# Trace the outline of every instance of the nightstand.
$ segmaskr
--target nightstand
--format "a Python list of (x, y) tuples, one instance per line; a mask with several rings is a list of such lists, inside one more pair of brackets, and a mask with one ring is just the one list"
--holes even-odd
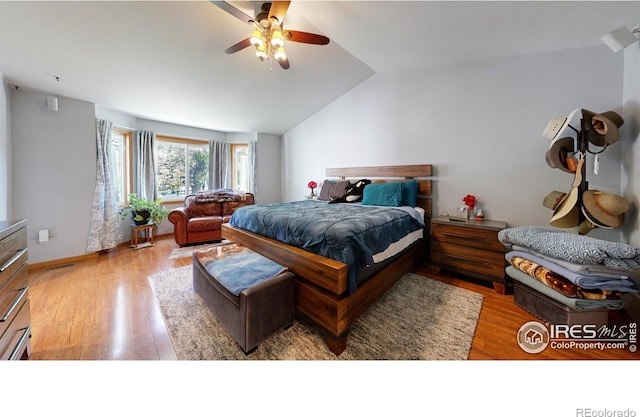
[(466, 220), (453, 217), (440, 216), (432, 220), (431, 251), (431, 268), (433, 272), (439, 273), (440, 268), (468, 277), (492, 282), (494, 288), (497, 292), (505, 294), (507, 277), (505, 271), (506, 264), (505, 255), (505, 248), (497, 238), (498, 232), (506, 228), (507, 224), (501, 221), (488, 220), (478, 221), (472, 219)]

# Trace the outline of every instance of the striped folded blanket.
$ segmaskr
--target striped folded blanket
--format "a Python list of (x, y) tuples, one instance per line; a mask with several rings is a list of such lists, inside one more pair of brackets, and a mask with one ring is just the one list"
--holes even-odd
[(508, 261), (515, 267), (541, 282), (549, 287), (554, 289), (567, 297), (573, 298), (590, 299), (603, 299), (616, 300), (620, 298), (620, 292), (607, 290), (595, 289), (584, 289), (576, 285), (567, 279), (556, 273), (534, 262), (519, 256), (514, 256)]
[(565, 268), (561, 265), (536, 255), (535, 253), (523, 251), (510, 251), (505, 254), (505, 258), (510, 264), (514, 257), (518, 257), (523, 258), (558, 275), (577, 287), (587, 290), (603, 290), (624, 293), (637, 293), (637, 285), (635, 280), (620, 277), (616, 278), (604, 276), (591, 275), (587, 276), (579, 274)]
[(217, 189), (215, 190), (209, 190), (197, 192), (195, 198), (196, 203), (228, 202), (233, 201), (246, 201), (246, 194), (234, 190), (228, 189)]
[(516, 268), (512, 266), (507, 266), (506, 271), (509, 276), (527, 286), (575, 310), (582, 311), (594, 310), (601, 308), (605, 308), (613, 310), (618, 310), (624, 307), (624, 300), (589, 300), (567, 297), (555, 290), (545, 285), (541, 282)]

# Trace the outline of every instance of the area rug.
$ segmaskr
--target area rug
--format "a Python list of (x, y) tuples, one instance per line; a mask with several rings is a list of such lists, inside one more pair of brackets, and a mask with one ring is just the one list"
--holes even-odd
[(259, 345), (257, 349), (246, 356), (193, 289), (191, 265), (151, 275), (149, 281), (166, 322), (178, 359), (183, 360), (409, 360), (463, 360), (468, 358), (483, 300), (482, 295), (416, 274), (409, 273), (402, 277), (391, 289), (352, 324), (346, 349), (338, 358), (328, 349), (322, 336), (313, 326), (295, 321), (293, 326), (277, 333)]
[(222, 241), (214, 243), (198, 245), (181, 247), (172, 250), (172, 252), (169, 257), (169, 260), (182, 258), (191, 257), (194, 251), (205, 250), (217, 246), (229, 244), (230, 242), (226, 240), (222, 240)]

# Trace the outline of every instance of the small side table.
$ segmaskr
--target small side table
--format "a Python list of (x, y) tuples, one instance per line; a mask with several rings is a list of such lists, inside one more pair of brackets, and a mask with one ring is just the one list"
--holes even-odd
[[(131, 232), (131, 243), (130, 241), (131, 248), (140, 249), (145, 247), (154, 246), (153, 233), (154, 223), (150, 221), (148, 223), (141, 225), (131, 224), (132, 231)], [(139, 244), (139, 236), (140, 232), (144, 232), (145, 242)]]
[(507, 285), (511, 284), (504, 270), (507, 264), (505, 258), (505, 248), (498, 238), (498, 233), (507, 227), (506, 222), (489, 220), (479, 221), (471, 219), (466, 220), (450, 217), (440, 216), (432, 220), (431, 251), (431, 271), (438, 274), (440, 267), (462, 275), (491, 282), (494, 288), (498, 293), (505, 294)]

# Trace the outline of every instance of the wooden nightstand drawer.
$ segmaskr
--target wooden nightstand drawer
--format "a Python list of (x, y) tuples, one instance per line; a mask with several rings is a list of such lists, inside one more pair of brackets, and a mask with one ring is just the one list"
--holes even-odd
[(452, 225), (432, 224), (433, 239), (438, 241), (452, 243), (465, 246), (491, 250), (500, 252), (504, 252), (504, 247), (497, 238), (497, 234), (495, 231), (472, 228), (468, 228)]
[(431, 251), (432, 271), (439, 272), (440, 268), (462, 275), (473, 278), (492, 282), (497, 292), (504, 293), (507, 279), (505, 271), (506, 266), (504, 245), (498, 240), (498, 233), (506, 227), (506, 223), (498, 221), (486, 221), (464, 220), (442, 216), (432, 220)]
[(452, 244), (435, 241), (432, 244), (432, 261), (443, 266), (448, 266), (462, 270), (479, 274), (498, 279), (503, 279), (505, 272), (505, 262), (504, 253), (473, 248)]

